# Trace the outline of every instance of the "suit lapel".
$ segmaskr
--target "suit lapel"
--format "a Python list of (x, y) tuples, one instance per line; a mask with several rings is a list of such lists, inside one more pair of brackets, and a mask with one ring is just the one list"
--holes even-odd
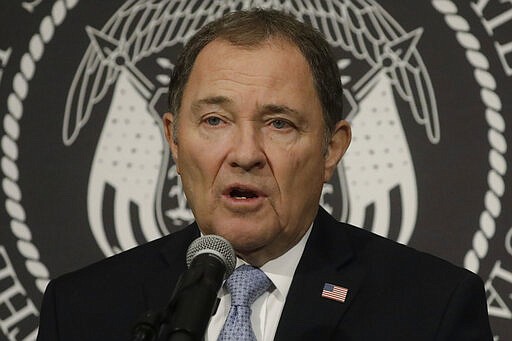
[[(356, 295), (363, 279), (365, 272), (365, 268), (353, 261), (354, 257), (350, 241), (343, 225), (336, 221), (326, 212), (320, 208), (311, 233), (293, 279), (276, 333), (275, 340), (306, 340), (315, 339), (322, 340), (330, 338), (334, 330)], [(344, 303), (338, 301), (322, 297), (322, 292), (325, 282), (349, 289)]]

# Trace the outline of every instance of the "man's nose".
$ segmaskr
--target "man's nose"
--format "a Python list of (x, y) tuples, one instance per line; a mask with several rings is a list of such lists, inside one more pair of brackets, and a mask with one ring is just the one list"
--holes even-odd
[(247, 127), (242, 129), (238, 129), (233, 139), (231, 151), (228, 157), (229, 166), (242, 168), (246, 171), (263, 168), (266, 163), (266, 156), (264, 150), (264, 143), (262, 133), (253, 127), (249, 128)]

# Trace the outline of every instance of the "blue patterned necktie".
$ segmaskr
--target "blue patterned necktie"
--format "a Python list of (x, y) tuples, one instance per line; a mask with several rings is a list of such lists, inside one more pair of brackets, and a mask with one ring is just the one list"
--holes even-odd
[(249, 265), (242, 265), (236, 269), (226, 281), (227, 288), (231, 295), (231, 307), (225, 323), (219, 335), (218, 341), (257, 341), (251, 325), (251, 304), (270, 287), (271, 282), (264, 272), (259, 269)]

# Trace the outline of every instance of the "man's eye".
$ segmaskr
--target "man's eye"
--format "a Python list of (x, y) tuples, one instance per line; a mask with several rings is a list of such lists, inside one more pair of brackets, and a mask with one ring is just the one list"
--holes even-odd
[(212, 126), (217, 126), (221, 124), (222, 122), (222, 121), (219, 117), (213, 116), (206, 118), (206, 123)]
[(286, 128), (290, 126), (289, 123), (283, 120), (273, 120), (271, 123), (274, 128), (278, 129), (282, 129)]

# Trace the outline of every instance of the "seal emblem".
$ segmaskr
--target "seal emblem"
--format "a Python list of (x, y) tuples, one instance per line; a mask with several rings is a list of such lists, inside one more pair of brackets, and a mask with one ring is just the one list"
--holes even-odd
[(320, 203), (337, 218), (401, 242), (441, 256), (478, 273), (486, 282), (491, 323), (497, 337), (510, 338), (512, 278), (512, 215), (503, 203), (510, 202), (508, 156), (510, 118), (504, 114), (512, 105), (505, 93), (511, 86), (507, 45), (512, 38), (499, 30), (506, 24), (509, 11), (484, 0), (461, 4), (446, 0), (419, 3), (366, 0), (342, 0), (303, 2), (298, 0), (162, 1), (134, 0), (96, 4), (94, 19), (86, 15), (93, 5), (75, 0), (58, 0), (52, 3), (36, 2), (13, 5), (12, 17), (2, 17), (5, 25), (12, 25), (16, 17), (39, 25), (28, 25), (24, 37), (8, 37), (0, 48), (0, 84), (5, 91), (0, 94), (5, 103), (1, 144), (2, 187), (5, 198), (4, 227), (0, 249), (0, 281), (10, 284), (0, 290), (0, 306), (8, 307), (4, 315), (0, 314), (0, 332), (9, 340), (34, 339), (37, 332), (38, 305), (49, 278), (183, 228), (194, 220), (161, 131), (160, 115), (167, 110), (166, 91), (174, 60), (188, 38), (203, 25), (229, 11), (254, 7), (270, 7), (287, 12), (321, 30), (332, 46), (344, 83), (345, 113), (353, 127), (353, 142), (331, 182), (324, 186)]

